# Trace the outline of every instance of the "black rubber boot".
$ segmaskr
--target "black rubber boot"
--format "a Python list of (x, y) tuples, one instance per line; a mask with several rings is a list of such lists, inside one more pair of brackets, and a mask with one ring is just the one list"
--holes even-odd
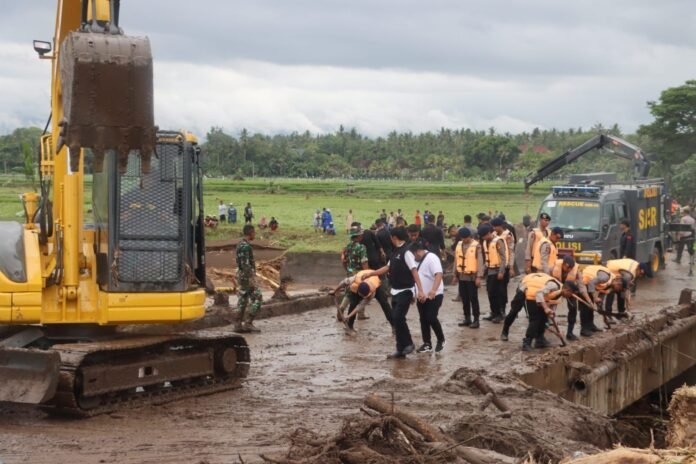
[(574, 341), (578, 340), (578, 337), (573, 334), (574, 327), (574, 323), (569, 323), (567, 328), (566, 339), (569, 341)]
[(522, 351), (526, 352), (530, 352), (534, 350), (533, 349), (531, 345), (531, 339), (527, 338), (524, 338), (522, 344)]
[(469, 326), (469, 328), (473, 329), (477, 329), (481, 326), (480, 325), (478, 320), (474, 320)]

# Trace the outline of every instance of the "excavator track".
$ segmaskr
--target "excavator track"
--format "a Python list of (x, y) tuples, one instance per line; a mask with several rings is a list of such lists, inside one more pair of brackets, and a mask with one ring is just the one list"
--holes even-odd
[(52, 401), (41, 408), (52, 414), (88, 417), (124, 409), (152, 405), (158, 405), (186, 398), (211, 394), (240, 387), (249, 370), (250, 362), (249, 347), (242, 336), (211, 331), (200, 331), (195, 333), (160, 336), (138, 336), (86, 343), (57, 344), (51, 348), (60, 354), (61, 362), (57, 391)]

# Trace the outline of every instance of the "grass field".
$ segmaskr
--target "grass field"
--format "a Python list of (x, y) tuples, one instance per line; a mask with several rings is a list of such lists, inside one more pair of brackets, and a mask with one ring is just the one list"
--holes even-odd
[[(346, 215), (351, 208), (354, 219), (368, 225), (376, 219), (383, 208), (388, 212), (401, 208), (407, 221), (412, 222), (416, 210), (444, 211), (446, 224), (462, 224), (465, 213), (474, 216), (480, 212), (503, 211), (510, 221), (519, 222), (524, 214), (535, 214), (542, 198), (548, 191), (548, 185), (535, 186), (530, 194), (525, 194), (521, 183), (496, 182), (492, 183), (452, 183), (417, 181), (357, 181), (335, 180), (258, 179), (240, 181), (217, 179), (205, 179), (205, 207), (207, 214), (217, 215), (217, 206), (220, 198), (227, 204), (231, 202), (238, 208), (238, 221), (236, 225), (224, 224), (208, 234), (209, 239), (235, 238), (240, 236), (243, 206), (250, 201), (255, 211), (255, 224), (263, 215), (269, 220), (273, 215), (280, 222), (280, 228), (276, 233), (260, 232), (259, 237), (296, 251), (338, 251), (346, 242)], [(18, 196), (22, 193), (33, 189), (22, 177), (0, 176), (0, 220), (22, 220), (22, 206)], [(334, 238), (314, 233), (311, 223), (315, 209), (324, 207), (331, 209), (338, 234)], [(91, 200), (91, 179), (87, 178), (85, 189), (85, 211), (89, 211)]]

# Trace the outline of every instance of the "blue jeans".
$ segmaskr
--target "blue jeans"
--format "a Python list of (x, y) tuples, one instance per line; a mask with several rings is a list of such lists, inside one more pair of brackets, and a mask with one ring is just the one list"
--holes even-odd
[(396, 333), (396, 350), (401, 352), (408, 346), (413, 344), (409, 328), (406, 320), (406, 316), (410, 308), (411, 301), (413, 298), (413, 292), (410, 290), (406, 290), (392, 296), (392, 310), (391, 321)]

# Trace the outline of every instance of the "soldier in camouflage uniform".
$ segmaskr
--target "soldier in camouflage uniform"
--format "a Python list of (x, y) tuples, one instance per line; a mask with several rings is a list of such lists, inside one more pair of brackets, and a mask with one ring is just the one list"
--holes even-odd
[(255, 230), (252, 225), (248, 224), (243, 227), (244, 238), (238, 244), (236, 248), (237, 274), (237, 279), (239, 288), (238, 293), (237, 318), (236, 331), (245, 333), (252, 332), (261, 332), (252, 323), (261, 306), (262, 300), (262, 294), (256, 283), (256, 270), (252, 246), (250, 242), (254, 240), (255, 236)]
[[(353, 225), (350, 230), (350, 234), (351, 242), (343, 249), (343, 264), (348, 276), (354, 276), (360, 271), (368, 268), (367, 249), (362, 243), (363, 231), (358, 223), (352, 223), (357, 225)], [(343, 312), (349, 303), (349, 291), (347, 290), (339, 307), (339, 312), (338, 319), (342, 319)], [(365, 315), (364, 307), (358, 312), (358, 319), (368, 319), (369, 317)]]

